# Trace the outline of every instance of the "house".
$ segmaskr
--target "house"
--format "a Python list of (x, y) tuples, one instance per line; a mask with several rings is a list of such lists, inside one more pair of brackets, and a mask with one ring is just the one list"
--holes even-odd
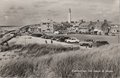
[(41, 31), (41, 27), (40, 29), (41, 24), (32, 24), (34, 25), (29, 25), (29, 30), (27, 31), (34, 33), (40, 33)]
[(39, 24), (27, 25), (26, 27), (25, 25), (23, 31), (26, 31), (27, 29), (28, 26), (28, 32), (35, 33), (42, 33), (40, 32), (45, 33), (53, 33), (54, 32), (53, 23), (43, 22)]
[(112, 24), (110, 30), (109, 35), (114, 35), (118, 34), (120, 29), (119, 25), (115, 24)]
[(96, 22), (94, 22), (90, 21), (90, 24), (88, 26), (90, 34), (94, 34), (94, 31)]
[(54, 23), (42, 22), (44, 23), (41, 23), (40, 29), (41, 27), (41, 32), (49, 33), (53, 33), (54, 31), (54, 26), (53, 28), (54, 24), (53, 26)]
[(101, 28), (101, 27), (103, 23), (102, 21), (97, 20), (97, 22), (95, 24), (93, 32), (94, 30), (94, 34), (99, 35), (103, 34), (103, 32)]
[(67, 29), (69, 33), (78, 33), (80, 24), (79, 22), (74, 22), (76, 23), (71, 24), (72, 26), (68, 28)]
[(77, 29), (76, 28), (72, 26), (73, 27), (67, 28), (69, 34), (70, 33), (76, 33), (77, 31)]
[(80, 27), (79, 29), (79, 33), (86, 34), (90, 33), (89, 32), (89, 29), (86, 27)]
[(94, 34), (99, 35), (103, 35), (104, 34), (102, 30), (100, 29), (96, 29), (95, 27), (94, 32)]
[[(97, 20), (96, 25), (95, 23), (94, 34), (99, 35), (108, 35), (108, 34), (110, 30), (110, 24), (111, 22), (106, 20), (102, 21)], [(97, 32), (97, 30), (98, 30), (98, 31)]]
[(78, 31), (80, 33), (89, 33), (89, 26), (90, 22), (84, 22), (80, 24)]

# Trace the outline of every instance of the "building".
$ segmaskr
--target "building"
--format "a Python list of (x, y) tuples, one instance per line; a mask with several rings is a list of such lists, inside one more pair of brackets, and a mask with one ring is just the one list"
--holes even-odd
[(53, 28), (54, 24), (55, 23), (51, 23), (46, 22), (42, 23), (41, 24), (41, 28), (40, 26), (41, 32), (49, 33), (53, 33), (54, 31), (54, 26)]
[(102, 21), (97, 20), (97, 21), (94, 28), (94, 34), (99, 35), (108, 35), (108, 34), (110, 30), (110, 26), (111, 22), (106, 20)]
[(85, 34), (89, 33), (89, 26), (90, 22), (84, 22), (80, 24), (78, 31), (80, 33), (85, 33)]
[(93, 32), (94, 30), (94, 34), (98, 35), (102, 35), (103, 33), (101, 26), (102, 26), (103, 22), (98, 20), (97, 21), (95, 24)]
[(67, 27), (68, 32), (77, 33), (78, 33), (80, 25), (81, 22), (75, 21), (71, 21), (70, 25), (71, 25), (68, 29)]
[(90, 34), (94, 34), (94, 31), (96, 22), (94, 22), (90, 21), (90, 24), (88, 26)]
[(32, 25), (29, 25), (29, 30), (28, 28), (29, 32), (36, 33), (40, 33), (41, 31), (41, 24), (36, 24)]
[(45, 33), (53, 33), (54, 32), (53, 23), (45, 22), (43, 22), (40, 24), (26, 25), (29, 27), (28, 31), (32, 33), (42, 33), (40, 32)]
[(69, 28), (67, 28), (69, 34), (70, 33), (76, 33), (78, 29), (75, 28), (77, 27), (73, 27), (73, 26)]
[(119, 25), (115, 24), (117, 25), (113, 24), (112, 23), (110, 30), (109, 35), (115, 35), (119, 33)]

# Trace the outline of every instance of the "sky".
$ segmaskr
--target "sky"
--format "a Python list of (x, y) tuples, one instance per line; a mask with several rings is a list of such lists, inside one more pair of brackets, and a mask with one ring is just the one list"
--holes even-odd
[(75, 21), (83, 19), (89, 21), (96, 21), (97, 19), (102, 20), (106, 19), (115, 23), (120, 23), (119, 14), (120, 14), (119, 9), (119, 2), (120, 0), (0, 0), (0, 25), (18, 25), (18, 26), (22, 25), (33, 24), (37, 24), (43, 21), (48, 21), (46, 20), (50, 19), (54, 21), (60, 22), (61, 21), (67, 21), (68, 17), (68, 9), (71, 8), (72, 14), (72, 20)]

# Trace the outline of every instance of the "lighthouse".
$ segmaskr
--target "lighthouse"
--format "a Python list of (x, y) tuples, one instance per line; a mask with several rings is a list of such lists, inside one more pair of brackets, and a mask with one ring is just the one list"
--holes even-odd
[(69, 8), (68, 17), (68, 22), (71, 23), (71, 8)]

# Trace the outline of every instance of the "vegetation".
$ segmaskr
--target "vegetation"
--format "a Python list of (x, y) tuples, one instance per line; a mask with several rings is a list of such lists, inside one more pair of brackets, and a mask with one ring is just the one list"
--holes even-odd
[[(112, 45), (110, 46), (105, 46), (92, 50), (94, 49), (88, 50), (81, 50), (65, 52), (49, 55), (43, 55), (39, 57), (26, 57), (20, 58), (17, 60), (12, 60), (8, 63), (4, 65), (0, 68), (0, 75), (3, 76), (7, 76), (26, 77), (31, 77), (36, 78), (34, 77), (43, 78), (94, 78), (99, 77), (112, 78), (111, 75), (114, 78), (120, 77), (120, 57), (120, 45)], [(76, 74), (71, 71), (74, 70), (110, 70), (114, 72), (112, 74), (108, 73), (104, 74), (100, 73), (84, 73)], [(32, 49), (30, 49), (34, 46), (26, 45), (28, 46), (25, 48), (29, 47), (30, 48), (26, 49), (27, 51), (28, 49), (30, 53), (34, 53)], [(48, 51), (50, 51), (51, 48), (50, 47)], [(39, 48), (45, 48), (43, 47), (45, 46), (41, 47)], [(21, 50), (21, 51), (25, 51), (26, 50)], [(35, 47), (33, 48), (37, 49)], [(35, 44), (33, 45), (36, 46)], [(19, 70), (21, 71), (18, 71)]]
[(38, 56), (42, 56), (48, 54), (61, 53), (62, 52), (74, 50), (78, 50), (79, 49), (78, 45), (77, 47), (67, 46), (60, 45), (50, 44), (30, 44), (26, 45), (18, 44), (14, 44), (8, 47), (9, 46), (6, 46), (2, 47), (2, 50), (5, 51), (15, 50), (15, 49), (20, 51), (17, 52), (22, 53), (26, 55)]
[(23, 59), (25, 58), (21, 59), (19, 61), (19, 59), (17, 60), (13, 60), (9, 62), (2, 67), (1, 66), (0, 73), (4, 78), (4, 76), (11, 77), (16, 77), (14, 76), (19, 77), (27, 77), (31, 75), (32, 73), (33, 75), (34, 66), (31, 60), (27, 59)]
[(68, 30), (66, 29), (72, 26), (67, 22), (63, 22), (60, 24), (55, 24), (54, 26), (54, 30), (57, 31)]

